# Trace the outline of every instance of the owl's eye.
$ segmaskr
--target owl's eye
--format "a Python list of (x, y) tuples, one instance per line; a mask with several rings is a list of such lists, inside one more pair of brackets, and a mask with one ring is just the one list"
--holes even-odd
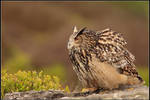
[(75, 39), (75, 43), (81, 43), (82, 41), (82, 37), (81, 36), (77, 36)]

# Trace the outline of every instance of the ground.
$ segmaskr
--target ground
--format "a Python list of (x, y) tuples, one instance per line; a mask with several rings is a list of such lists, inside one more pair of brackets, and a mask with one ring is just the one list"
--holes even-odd
[(80, 99), (84, 100), (93, 99), (99, 100), (104, 99), (142, 99), (147, 100), (149, 97), (149, 88), (146, 86), (135, 86), (131, 87), (122, 89), (113, 90), (109, 91), (106, 90), (102, 91), (94, 92), (88, 93), (90, 92), (79, 93), (81, 92), (75, 93), (65, 93), (62, 91), (59, 90), (55, 91), (57, 90), (41, 91), (33, 91), (21, 92), (7, 93), (4, 98), (4, 100), (29, 100), (27, 99), (34, 100), (54, 100), (58, 99), (67, 100), (65, 99), (69, 100)]

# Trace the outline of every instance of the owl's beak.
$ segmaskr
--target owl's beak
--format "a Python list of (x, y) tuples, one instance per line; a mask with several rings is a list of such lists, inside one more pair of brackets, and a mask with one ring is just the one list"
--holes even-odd
[(75, 27), (74, 25), (73, 34), (77, 32), (78, 32), (76, 25)]

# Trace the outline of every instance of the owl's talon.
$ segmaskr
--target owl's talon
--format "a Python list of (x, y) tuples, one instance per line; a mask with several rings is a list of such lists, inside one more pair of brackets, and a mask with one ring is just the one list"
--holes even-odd
[(96, 93), (97, 94), (104, 91), (104, 89), (102, 88), (83, 88), (81, 92), (88, 93)]
[(95, 88), (84, 88), (80, 91), (83, 92), (92, 92), (98, 90)]
[(126, 90), (131, 91), (135, 88), (129, 88)]

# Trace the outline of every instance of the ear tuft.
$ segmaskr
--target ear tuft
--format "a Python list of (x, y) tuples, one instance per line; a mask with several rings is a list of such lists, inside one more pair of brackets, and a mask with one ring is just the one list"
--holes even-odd
[(78, 27), (74, 26), (73, 33), (74, 33), (78, 32), (77, 28)]
[(88, 27), (85, 27), (81, 29), (77, 35), (77, 36), (83, 33), (83, 31)]

